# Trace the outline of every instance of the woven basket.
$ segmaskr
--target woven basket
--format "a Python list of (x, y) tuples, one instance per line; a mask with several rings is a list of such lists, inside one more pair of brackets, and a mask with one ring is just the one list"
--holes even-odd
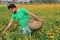
[(37, 29), (41, 28), (41, 27), (43, 23), (44, 22), (38, 21), (36, 19), (32, 19), (28, 21), (28, 27), (31, 29)]

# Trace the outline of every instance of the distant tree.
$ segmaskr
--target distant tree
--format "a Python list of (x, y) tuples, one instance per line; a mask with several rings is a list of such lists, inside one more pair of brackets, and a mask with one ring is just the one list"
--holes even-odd
[(43, 3), (44, 0), (31, 0), (31, 3)]
[(32, 0), (29, 2), (34, 3), (35, 0)]
[(45, 3), (49, 3), (49, 4), (53, 3), (57, 3), (59, 1), (57, 0), (41, 0)]
[(45, 3), (48, 3), (50, 4), (54, 1), (52, 0), (41, 0)]
[(17, 0), (12, 0), (14, 4), (15, 2), (16, 4)]
[(55, 3), (58, 3), (58, 0), (54, 0)]

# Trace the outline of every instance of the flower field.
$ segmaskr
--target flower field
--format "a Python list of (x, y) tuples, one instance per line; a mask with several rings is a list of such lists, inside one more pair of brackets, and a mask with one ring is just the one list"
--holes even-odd
[[(11, 16), (12, 13), (7, 9), (5, 4), (2, 5), (1, 3), (0, 8), (0, 40), (60, 40), (59, 36), (60, 38), (60, 4), (50, 4), (52, 5), (46, 4), (41, 4), (35, 5), (31, 4), (27, 5), (29, 4), (24, 5), (18, 4), (15, 5), (19, 8), (26, 8), (30, 11), (34, 13), (39, 17), (44, 19), (44, 23), (40, 29), (36, 30), (31, 30), (32, 32), (32, 36), (31, 37), (27, 37), (25, 34), (24, 38), (21, 34), (20, 29), (18, 23), (17, 19), (16, 21), (15, 19), (14, 22), (12, 26), (10, 28), (6, 33), (5, 36), (1, 36), (1, 35), (3, 31), (7, 26), (10, 20)], [(30, 19), (34, 17), (29, 16)]]

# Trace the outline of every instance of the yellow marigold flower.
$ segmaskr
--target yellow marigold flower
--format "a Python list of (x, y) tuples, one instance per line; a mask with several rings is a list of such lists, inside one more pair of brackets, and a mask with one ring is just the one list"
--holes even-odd
[(41, 29), (41, 32), (44, 32), (44, 29)]
[(2, 30), (2, 26), (0, 26), (0, 30)]
[(20, 40), (21, 40), (21, 38), (17, 39)]
[(55, 31), (56, 33), (60, 31), (58, 30)]
[(48, 37), (53, 38), (56, 36), (52, 35)]
[(17, 25), (18, 24), (14, 24), (14, 29), (16, 29)]

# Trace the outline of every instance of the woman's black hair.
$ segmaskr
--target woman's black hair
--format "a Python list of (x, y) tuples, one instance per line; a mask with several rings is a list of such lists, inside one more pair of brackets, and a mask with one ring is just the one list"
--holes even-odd
[(17, 7), (13, 4), (9, 4), (8, 7), (9, 10), (11, 8), (12, 9)]

